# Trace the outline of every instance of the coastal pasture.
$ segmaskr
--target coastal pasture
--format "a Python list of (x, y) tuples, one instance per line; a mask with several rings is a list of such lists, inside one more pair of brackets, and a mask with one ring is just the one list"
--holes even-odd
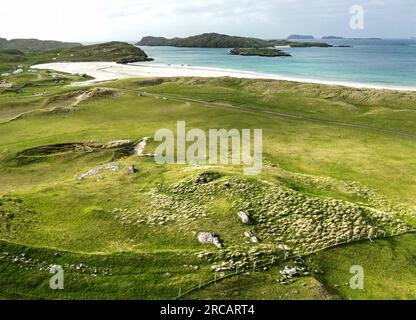
[[(157, 94), (161, 94), (180, 101), (197, 102), (211, 111), (209, 119), (216, 113), (221, 113), (208, 128), (262, 128), (265, 133), (264, 152), (272, 163), (290, 171), (345, 180), (358, 181), (377, 190), (385, 192), (396, 201), (408, 203), (412, 208), (415, 204), (415, 199), (408, 190), (415, 190), (415, 177), (408, 173), (414, 171), (416, 164), (416, 155), (414, 147), (416, 134), (414, 124), (416, 120), (416, 95), (412, 92), (399, 92), (387, 90), (371, 90), (264, 80), (250, 80), (226, 78), (216, 79), (186, 79), (175, 80), (165, 79), (163, 83), (149, 85), (141, 80), (125, 80), (114, 83), (115, 87)], [(205, 128), (206, 120), (200, 121), (196, 116), (189, 123), (199, 128)], [(237, 120), (234, 116), (236, 111), (239, 115)]]
[[(167, 81), (146, 81), (135, 79), (102, 84), (101, 87), (119, 89), (120, 95), (92, 97), (81, 102), (70, 112), (43, 112), (52, 97), (64, 97), (83, 88), (51, 85), (46, 97), (0, 96), (0, 117), (5, 120), (0, 126), (0, 194), (22, 204), (14, 209), (13, 216), (2, 233), (1, 262), (8, 276), (1, 276), (0, 296), (30, 298), (111, 298), (132, 299), (175, 298), (179, 288), (190, 289), (202, 278), (204, 283), (213, 278), (212, 264), (230, 260), (227, 254), (242, 254), (255, 248), (262, 259), (275, 254), (277, 242), (272, 237), (275, 232), (280, 240), (297, 240), (306, 230), (279, 230), (273, 223), (275, 217), (261, 210), (267, 199), (273, 199), (275, 188), (289, 190), (295, 207), (307, 197), (322, 205), (335, 199), (362, 208), (371, 208), (393, 216), (382, 223), (368, 214), (359, 219), (364, 225), (376, 223), (387, 235), (409, 231), (403, 225), (416, 227), (414, 216), (416, 187), (414, 175), (416, 168), (414, 128), (409, 123), (414, 120), (414, 94), (367, 90), (357, 93), (352, 89), (280, 82), (223, 79), (175, 79)], [(130, 139), (134, 141), (153, 136), (159, 128), (175, 130), (178, 121), (186, 121), (187, 128), (216, 129), (263, 129), (264, 169), (261, 175), (250, 178), (244, 177), (240, 166), (201, 166), (157, 165), (153, 159), (134, 156), (115, 159), (115, 150), (101, 148), (95, 151), (65, 150), (42, 154), (28, 154), (27, 150), (37, 147), (68, 143), (103, 145), (111, 141)], [(273, 298), (378, 298), (381, 292), (364, 295), (349, 293), (342, 288), (332, 289), (343, 278), (341, 270), (348, 262), (339, 257), (355, 255), (360, 263), (369, 251), (373, 263), (400, 268), (412, 252), (413, 234), (390, 239), (360, 242), (323, 251), (310, 261), (326, 272), (313, 274), (288, 287), (272, 282), (283, 265), (252, 278), (246, 285), (249, 289), (237, 289), (245, 277), (227, 278), (216, 293), (208, 286), (189, 297), (245, 298), (262, 299), (264, 291), (271, 292)], [(23, 253), (32, 259), (69, 265), (68, 291), (55, 294), (47, 289), (48, 273), (40, 270), (34, 273), (12, 262)], [(235, 216), (239, 209), (250, 209), (263, 244), (248, 243), (243, 234), (247, 230)], [(198, 243), (197, 234), (204, 231), (217, 232), (227, 246), (224, 251)], [(220, 179), (198, 187), (195, 194), (193, 184), (198, 175), (208, 171), (220, 172)], [(234, 179), (241, 180), (253, 190), (228, 195), (222, 188)], [(109, 170), (79, 180), (79, 175), (116, 160), (121, 168), (116, 172)], [(386, 250), (378, 261), (376, 255), (378, 247), (386, 248), (389, 243), (398, 252), (405, 252), (399, 262)], [(416, 296), (397, 284), (401, 278), (389, 273), (398, 296)], [(190, 210), (196, 212), (209, 194), (207, 217), (186, 215)], [(83, 273), (71, 266), (80, 263), (92, 266)], [(213, 252), (212, 261), (195, 257), (207, 251)], [(30, 109), (34, 111), (13, 121), (6, 120)], [(306, 212), (294, 207), (299, 224)], [(370, 286), (376, 287), (377, 273), (370, 273)], [(152, 153), (156, 144), (151, 141), (144, 152)], [(137, 174), (127, 174), (132, 164), (138, 168)], [(114, 276), (101, 275), (110, 267)], [(329, 229), (328, 240), (338, 231)], [(316, 278), (330, 288), (320, 288)], [(414, 274), (408, 271), (406, 277), (414, 280)], [(299, 288), (304, 281), (309, 291)], [(386, 297), (393, 292), (383, 288)], [(276, 207), (276, 216), (284, 211)], [(284, 223), (291, 223), (290, 214)], [(174, 214), (175, 220), (165, 221)], [(259, 203), (250, 203), (250, 197)], [(96, 267), (100, 276), (94, 276)], [(391, 130), (385, 132), (373, 128)], [(178, 195), (175, 191), (185, 189)]]
[[(285, 286), (285, 291), (281, 292), (281, 286), (276, 285), (277, 274), (273, 270), (263, 273), (258, 273), (254, 276), (243, 276), (230, 278), (220, 283), (192, 293), (184, 298), (197, 299), (274, 299), (277, 295), (279, 299), (328, 299), (339, 298), (357, 300), (368, 300), (415, 299), (416, 293), (415, 276), (416, 272), (415, 267), (414, 245), (416, 240), (414, 233), (389, 239), (377, 240), (373, 242), (367, 241), (341, 246), (306, 257), (306, 262), (311, 270), (314, 270), (314, 278), (320, 281), (319, 285), (314, 284), (309, 278), (300, 278), (293, 288), (291, 284)], [(364, 290), (353, 290), (349, 285), (351, 278), (355, 275), (349, 272), (352, 266), (362, 266), (364, 271)]]
[[(279, 265), (267, 271), (235, 275), (229, 273), (225, 275), (218, 273), (216, 285), (210, 284), (216, 277), (207, 264), (182, 251), (142, 253), (128, 253), (124, 252), (106, 255), (102, 254), (89, 255), (53, 250), (28, 247), (0, 242), (0, 258), (2, 269), (0, 280), (0, 299), (78, 299), (131, 300), (144, 299), (151, 300), (164, 299), (171, 300), (179, 298), (179, 290), (184, 293), (182, 299), (274, 299), (327, 299), (337, 297), (327, 292), (314, 277), (303, 277), (297, 282), (283, 286), (277, 284), (276, 280), (279, 276)], [(50, 274), (49, 268), (51, 264), (60, 265), (64, 268), (65, 282), (65, 290), (52, 291), (49, 287)]]
[(55, 72), (51, 73), (43, 71), (38, 71), (36, 74), (32, 73), (24, 73), (19, 75), (7, 77), (7, 80), (13, 85), (9, 88), (0, 88), (0, 123), (6, 122), (36, 110), (42, 109), (50, 98), (73, 90), (73, 89), (67, 87), (63, 87), (63, 85), (68, 84), (74, 81), (79, 81), (83, 79), (81, 77), (63, 74)]
[[(415, 180), (413, 176), (407, 173), (413, 171), (416, 165), (416, 158), (412, 157), (415, 143), (413, 138), (375, 132), (371, 130), (284, 118), (249, 110), (237, 110), (181, 101), (157, 99), (153, 97), (140, 97), (132, 93), (112, 99), (97, 99), (80, 104), (77, 112), (53, 115), (49, 114), (27, 117), (0, 126), (2, 157), (36, 146), (67, 142), (92, 141), (103, 143), (119, 139), (139, 139), (146, 136), (152, 136), (160, 127), (175, 130), (177, 121), (185, 120), (189, 128), (197, 127), (206, 130), (212, 128), (262, 128), (264, 132), (264, 153), (267, 160), (286, 170), (318, 176), (327, 176), (343, 180), (349, 180), (361, 182), (367, 186), (380, 191), (397, 202), (414, 203)], [(24, 174), (27, 168), (12, 168)], [(235, 117), (237, 111), (240, 117)]]
[[(310, 257), (310, 261), (313, 266), (318, 266), (323, 273), (317, 277), (322, 282), (327, 290), (332, 293), (343, 297), (346, 299), (362, 300), (360, 299), (388, 300), (415, 299), (416, 291), (416, 284), (415, 279), (416, 269), (414, 247), (416, 239), (415, 234), (409, 234), (389, 239), (377, 240), (374, 242), (362, 242), (351, 245), (347, 245), (321, 252)], [(364, 290), (353, 290), (347, 285), (354, 274), (349, 274), (350, 268), (354, 265), (358, 265), (363, 267), (364, 273)]]

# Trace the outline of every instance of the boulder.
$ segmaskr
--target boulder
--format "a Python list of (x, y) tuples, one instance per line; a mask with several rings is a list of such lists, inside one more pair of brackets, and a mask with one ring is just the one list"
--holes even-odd
[(14, 73), (11, 74), (15, 75), (22, 74), (24, 72), (23, 69), (18, 69), (12, 72)]
[(89, 176), (91, 176), (96, 175), (105, 171), (109, 171), (116, 172), (120, 170), (120, 167), (118, 163), (114, 162), (112, 162), (90, 170), (87, 172), (78, 176), (78, 180), (82, 180)]
[(144, 155), (144, 151), (146, 147), (147, 143), (150, 138), (151, 137), (145, 137), (137, 143), (134, 147), (135, 154), (139, 156), (143, 156)]
[(295, 277), (298, 273), (298, 271), (296, 267), (293, 268), (291, 267), (286, 266), (280, 273), (283, 277), (287, 277), (290, 278)]
[(248, 225), (249, 223), (250, 225), (250, 218), (245, 212), (241, 211), (237, 213), (239, 214), (238, 215), (241, 220), (243, 223)]
[(243, 234), (248, 238), (251, 238), (252, 237), (257, 233), (253, 230), (249, 230), (251, 231), (247, 231)]
[(133, 142), (130, 140), (117, 140), (115, 141), (111, 141), (102, 147), (108, 149), (115, 148), (131, 144)]
[(217, 178), (218, 180), (221, 176), (220, 173), (216, 172), (205, 172), (200, 174), (196, 177), (195, 182), (197, 184), (206, 184), (216, 180)]
[(256, 237), (251, 237), (250, 242), (253, 243), (259, 243), (259, 239)]
[(288, 246), (281, 244), (279, 244), (278, 247), (279, 250), (284, 251), (290, 251), (290, 248)]
[(127, 172), (129, 175), (133, 175), (138, 172), (138, 170), (135, 165), (132, 165), (128, 167)]
[(223, 247), (219, 239), (215, 234), (208, 232), (203, 232), (198, 235), (198, 239), (200, 243), (205, 244), (214, 244), (217, 248), (221, 248)]

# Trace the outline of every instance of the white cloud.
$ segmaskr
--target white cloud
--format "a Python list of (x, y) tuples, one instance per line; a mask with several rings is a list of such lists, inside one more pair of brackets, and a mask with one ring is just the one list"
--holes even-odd
[[(363, 5), (366, 10), (366, 29), (359, 36), (408, 36), (416, 34), (414, 22), (416, 11), (415, 0), (247, 0), (76, 0), (69, 1), (57, 0), (13, 0), (2, 3), (0, 10), (0, 37), (14, 38), (19, 37), (35, 37), (45, 39), (52, 39), (80, 41), (129, 40), (133, 41), (145, 35), (183, 36), (207, 32), (215, 32), (271, 38), (284, 37), (292, 33), (306, 33), (318, 35), (340, 34), (355, 36), (348, 26), (350, 6), (357, 3)], [(386, 21), (391, 21), (395, 19), (394, 27), (385, 29)]]

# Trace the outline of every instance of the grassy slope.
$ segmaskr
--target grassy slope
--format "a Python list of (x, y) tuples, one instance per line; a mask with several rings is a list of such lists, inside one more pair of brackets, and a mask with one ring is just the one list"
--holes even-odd
[[(211, 128), (263, 128), (265, 157), (274, 167), (267, 166), (260, 178), (285, 185), (307, 194), (364, 202), (369, 201), (345, 191), (340, 185), (342, 180), (356, 181), (375, 189), (391, 201), (413, 207), (415, 190), (414, 176), (407, 174), (415, 169), (414, 138), (306, 120), (297, 120), (260, 112), (264, 110), (324, 119), (347, 121), (352, 123), (415, 133), (411, 124), (414, 119), (414, 94), (382, 92), (265, 81), (188, 79), (160, 82), (129, 80), (104, 85), (132, 90), (112, 98), (94, 98), (83, 102), (75, 112), (52, 114), (34, 114), (11, 122), (0, 124), (0, 193), (17, 195), (34, 215), (19, 214), (11, 226), (11, 231), (0, 235), (2, 239), (29, 246), (25, 248), (4, 244), (1, 250), (18, 255), (25, 251), (47, 263), (85, 263), (89, 265), (114, 269), (114, 277), (97, 277), (69, 272), (68, 285), (70, 289), (55, 296), (47, 289), (48, 273), (21, 269), (3, 257), (0, 263), (7, 276), (1, 276), (3, 297), (112, 298), (173, 298), (179, 288), (193, 287), (200, 279), (209, 280), (213, 276), (205, 262), (195, 259), (191, 253), (201, 249), (190, 229), (179, 232), (176, 224), (161, 227), (123, 224), (112, 214), (114, 208), (137, 209), (143, 202), (143, 193), (160, 183), (173, 183), (191, 174), (176, 166), (158, 166), (150, 159), (130, 158), (121, 161), (123, 168), (119, 173), (102, 175), (104, 179), (98, 182), (92, 178), (78, 183), (73, 176), (112, 160), (112, 151), (87, 154), (72, 152), (45, 157), (26, 163), (15, 158), (16, 153), (32, 147), (56, 143), (93, 141), (99, 143), (120, 139), (136, 139), (153, 135), (158, 128), (175, 128), (176, 120), (186, 120), (188, 127)], [(343, 289), (330, 292), (345, 298), (416, 297), (414, 288), (401, 285), (396, 270), (407, 269), (406, 278), (413, 279), (413, 272), (406, 267), (411, 253), (414, 236), (405, 236), (394, 244), (400, 258), (394, 258), (388, 250), (380, 250), (387, 242), (355, 244), (326, 251), (313, 259), (326, 272), (320, 277), (329, 288), (343, 281), (342, 272), (350, 262), (363, 261), (371, 253), (375, 262), (380, 251), (380, 265), (392, 265), (385, 277), (390, 277), (395, 289), (378, 291), (376, 272), (370, 271), (370, 294), (352, 295)], [(313, 290), (304, 290), (302, 282), (286, 287), (274, 284), (279, 269), (273, 269), (246, 284), (250, 289), (237, 289), (245, 280), (230, 278), (219, 285), (223, 294), (218, 298), (264, 298), (265, 294), (272, 298), (319, 298), (330, 297), (311, 277), (304, 280)], [(15, 96), (0, 96), (0, 117), (6, 120), (21, 110), (42, 109), (49, 97)], [(232, 103), (244, 110), (176, 99), (138, 96), (138, 90), (203, 100)], [(222, 221), (231, 213), (227, 204), (218, 200), (212, 214)], [(297, 173), (334, 178), (333, 182), (323, 186), (319, 182), (300, 179)], [(210, 286), (203, 291), (191, 294), (192, 298), (216, 297)], [(54, 84), (47, 86), (51, 96), (71, 90)], [(134, 162), (140, 170), (136, 176), (127, 176), (123, 170)], [(200, 265), (199, 272), (189, 272), (184, 264)], [(226, 168), (228, 174), (240, 176), (240, 168)], [(16, 78), (21, 82), (37, 80), (26, 74)], [(62, 258), (56, 260), (53, 254), (58, 249), (74, 253), (61, 253)], [(230, 234), (239, 233), (239, 229), (230, 224)], [(214, 219), (205, 228), (216, 228), (218, 224)], [(52, 248), (54, 251), (31, 249), (32, 247)], [(173, 278), (164, 278), (166, 272), (174, 273)], [(143, 265), (137, 265), (135, 259), (143, 259)], [(46, 90), (35, 86), (33, 92)], [(15, 275), (16, 269), (21, 278)]]
[[(415, 190), (415, 178), (407, 173), (415, 170), (416, 160), (412, 157), (415, 139), (394, 134), (380, 134), (376, 131), (326, 123), (309, 119), (339, 121), (355, 125), (389, 129), (401, 133), (416, 135), (414, 124), (416, 116), (415, 102), (416, 98), (414, 93), (374, 90), (361, 90), (346, 88), (272, 81), (234, 80), (230, 79), (214, 80), (199, 79), (191, 80), (168, 81), (160, 85), (142, 89), (148, 92), (161, 93), (175, 97), (187, 97), (211, 102), (230, 103), (244, 109), (239, 119), (231, 119), (236, 109), (211, 107), (211, 112), (220, 112), (222, 116), (214, 119), (215, 127), (259, 127), (266, 131), (265, 152), (274, 163), (285, 169), (308, 174), (333, 177), (343, 180), (355, 180), (380, 191), (399, 202), (405, 202), (413, 206), (416, 200), (412, 194)], [(271, 113), (268, 111), (299, 116), (306, 116), (306, 120), (296, 120)], [(119, 87), (137, 89), (134, 81), (125, 81), (115, 85)], [(204, 128), (203, 121), (191, 120)], [(267, 111), (262, 114), (257, 111)]]
[(61, 61), (69, 61), (73, 62), (84, 61), (112, 61), (122, 63), (127, 63), (141, 61), (148, 61), (150, 60), (143, 50), (127, 43), (114, 41), (112, 42), (94, 45), (72, 47), (59, 49), (51, 50), (45, 52), (36, 59), (47, 62), (53, 59), (58, 62)]
[(20, 50), (24, 52), (42, 52), (47, 50), (59, 48), (63, 48), (77, 46), (82, 45), (79, 43), (74, 43), (55, 41), (46, 40), (30, 39), (13, 39), (9, 40), (1, 39), (4, 41), (0, 41), (0, 50), (9, 49), (16, 50)]
[(302, 42), (283, 40), (266, 40), (255, 38), (232, 36), (214, 33), (207, 33), (185, 38), (177, 38), (169, 39), (161, 37), (153, 37), (151, 36), (142, 38), (142, 40), (137, 43), (137, 45), (148, 46), (163, 46), (186, 47), (215, 48), (265, 48), (273, 46), (284, 46), (288, 45), (296, 47), (331, 47), (331, 45), (319, 42)]
[[(414, 300), (416, 297), (416, 287), (414, 279), (416, 274), (415, 253), (415, 248), (416, 237), (413, 233), (394, 238), (385, 240), (378, 240), (373, 243), (365, 242), (352, 245), (343, 246), (319, 253), (311, 258), (312, 262), (323, 270), (324, 274), (319, 277), (331, 292), (347, 299), (407, 299)], [(352, 265), (361, 265), (364, 269), (364, 291), (358, 290), (352, 290), (346, 285), (353, 275), (348, 273)]]
[(77, 46), (71, 45), (43, 51), (39, 52), (37, 50), (25, 52), (17, 50), (0, 50), (0, 73), (10, 73), (17, 69), (19, 65), (29, 69), (31, 65), (52, 62), (60, 62), (105, 61), (112, 61), (120, 63), (127, 63), (141, 61), (147, 61), (151, 60), (143, 50), (127, 43), (114, 41), (95, 45)]

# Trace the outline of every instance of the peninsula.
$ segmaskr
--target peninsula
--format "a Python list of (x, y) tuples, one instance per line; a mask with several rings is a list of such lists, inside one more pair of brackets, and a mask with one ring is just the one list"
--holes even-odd
[(265, 48), (273, 46), (307, 47), (332, 47), (331, 45), (319, 42), (297, 42), (285, 40), (266, 40), (257, 38), (233, 36), (215, 33), (206, 33), (185, 38), (175, 38), (169, 39), (162, 37), (156, 37), (150, 36), (144, 37), (135, 45), (142, 46), (162, 46), (185, 47), (214, 48)]

